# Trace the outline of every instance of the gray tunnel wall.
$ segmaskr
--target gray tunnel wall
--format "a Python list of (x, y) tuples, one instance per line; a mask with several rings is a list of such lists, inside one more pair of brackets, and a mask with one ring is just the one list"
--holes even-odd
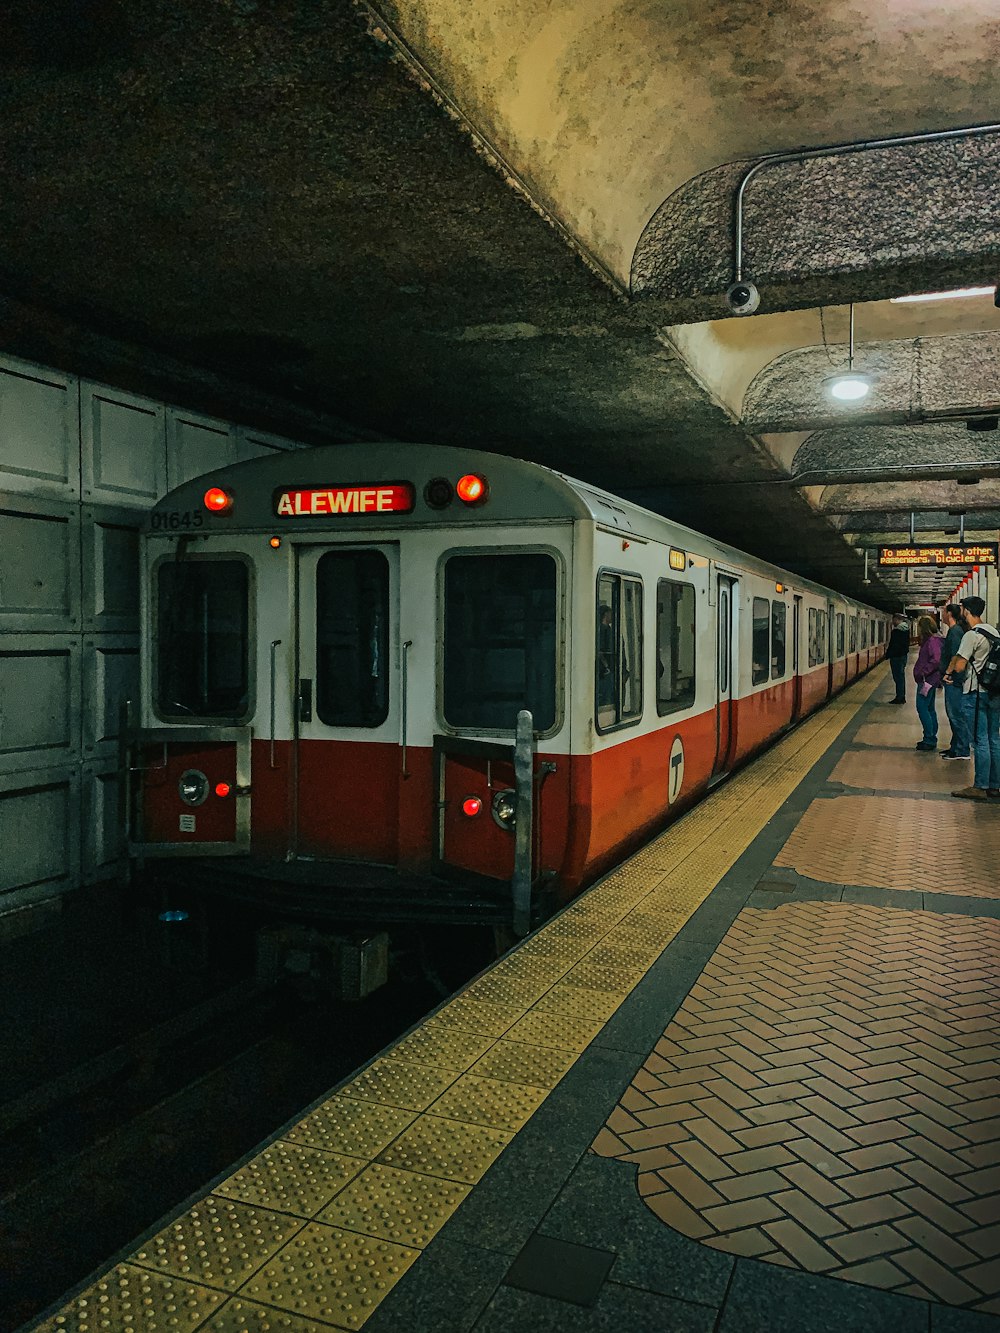
[(221, 465), (299, 444), (9, 357), (0, 357), (0, 918), (43, 903), (76, 886), (113, 876), (120, 867), (124, 844), (118, 816), (118, 719), (121, 699), (138, 697), (138, 531), (143, 512), (174, 485)]

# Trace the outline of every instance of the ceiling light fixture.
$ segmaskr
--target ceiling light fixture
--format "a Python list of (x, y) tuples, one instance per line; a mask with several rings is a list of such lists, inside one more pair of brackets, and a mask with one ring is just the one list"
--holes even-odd
[(854, 307), (852, 302), (849, 307), (849, 349), (847, 370), (824, 381), (828, 393), (835, 399), (841, 402), (856, 402), (866, 397), (873, 385), (873, 377), (866, 373), (854, 370)]
[(968, 287), (941, 292), (905, 295), (900, 297), (890, 298), (890, 303), (916, 303), (994, 295), (996, 288), (995, 284), (987, 286)]

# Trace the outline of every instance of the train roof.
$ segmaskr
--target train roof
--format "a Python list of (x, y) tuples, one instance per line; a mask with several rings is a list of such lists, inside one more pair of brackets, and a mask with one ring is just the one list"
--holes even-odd
[[(146, 517), (145, 532), (188, 532), (183, 516), (198, 517), (197, 530), (204, 535), (229, 531), (317, 531), (370, 529), (374, 520), (382, 527), (477, 527), (481, 525), (586, 520), (648, 540), (672, 543), (693, 553), (826, 595), (832, 590), (697, 532), (677, 522), (562, 473), (528, 461), (473, 449), (402, 442), (364, 442), (285, 451), (224, 466), (181, 484), (159, 500)], [(428, 503), (427, 489), (434, 480), (445, 477), (454, 487), (460, 477), (470, 474), (484, 477), (490, 486), (487, 502), (475, 507), (454, 500), (443, 510)], [(213, 514), (204, 505), (205, 492), (215, 486), (233, 497), (229, 511)], [(835, 595), (854, 605), (864, 605), (841, 593)], [(178, 515), (183, 528), (174, 527), (173, 516)]]

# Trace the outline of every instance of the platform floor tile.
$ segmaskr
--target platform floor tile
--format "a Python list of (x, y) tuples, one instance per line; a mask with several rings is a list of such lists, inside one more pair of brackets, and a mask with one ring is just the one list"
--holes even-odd
[(865, 722), (857, 731), (855, 738), (856, 744), (875, 747), (907, 750), (912, 749), (915, 743), (912, 726), (878, 722)]
[(831, 775), (831, 781), (840, 782), (849, 787), (878, 791), (908, 791), (947, 794), (973, 780), (971, 761), (944, 761), (932, 752), (910, 753), (881, 750), (850, 750), (841, 757)]
[(766, 910), (744, 908), (592, 1145), (596, 1153), (637, 1164), (639, 1192), (651, 1210), (673, 1229), (720, 1250), (951, 1304), (998, 1311), (1000, 1297), (1000, 923), (992, 919), (826, 902), (798, 902)]
[(777, 857), (774, 864), (793, 868), (800, 874), (820, 881), (890, 889), (912, 890), (1000, 899), (1000, 807), (968, 801), (923, 801), (918, 798), (848, 795), (814, 800)]

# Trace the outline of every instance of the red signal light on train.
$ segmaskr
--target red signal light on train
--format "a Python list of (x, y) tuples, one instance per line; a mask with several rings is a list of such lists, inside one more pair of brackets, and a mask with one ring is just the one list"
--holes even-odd
[(469, 505), (481, 504), (487, 499), (489, 491), (488, 484), (484, 477), (476, 474), (466, 474), (460, 478), (456, 484), (456, 493), (459, 499)]
[(482, 802), (480, 798), (476, 797), (468, 797), (463, 801), (462, 808), (464, 814), (468, 817), (472, 818), (479, 814), (482, 808)]
[(229, 797), (231, 790), (231, 785), (225, 782), (218, 782), (215, 787), (215, 795), (222, 798)]
[(233, 497), (229, 492), (219, 487), (211, 487), (204, 494), (203, 501), (205, 508), (214, 513), (224, 513), (230, 510), (233, 504)]

